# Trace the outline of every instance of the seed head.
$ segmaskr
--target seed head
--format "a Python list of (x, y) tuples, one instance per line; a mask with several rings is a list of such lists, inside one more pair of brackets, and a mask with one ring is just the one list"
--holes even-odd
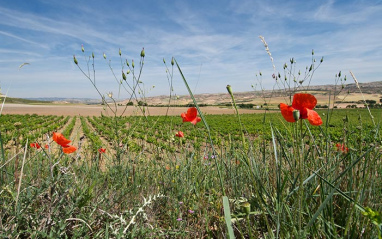
[(300, 116), (300, 111), (298, 110), (293, 110), (293, 117), (295, 121), (299, 120)]

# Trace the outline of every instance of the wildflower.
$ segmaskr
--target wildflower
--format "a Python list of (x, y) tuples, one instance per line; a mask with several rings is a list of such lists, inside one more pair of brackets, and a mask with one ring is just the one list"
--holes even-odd
[(184, 203), (181, 201), (178, 203), (181, 205)]
[(197, 117), (197, 109), (194, 107), (192, 107), (187, 110), (187, 113), (182, 113), (181, 116), (183, 118), (183, 122), (189, 122), (193, 124), (194, 125), (202, 120), (201, 119), (200, 117)]
[(194, 212), (194, 211), (190, 209), (190, 210), (187, 211), (191, 214), (195, 213)]
[(49, 149), (49, 145), (47, 144), (43, 147), (45, 147), (45, 149)]
[(97, 150), (99, 151), (98, 152), (101, 154), (106, 152), (106, 149), (105, 148), (101, 148)]
[(166, 165), (165, 168), (166, 170), (170, 170), (170, 166), (168, 165)]
[(30, 143), (30, 147), (33, 148), (35, 148), (38, 149), (42, 147), (37, 143)]
[(342, 151), (340, 152), (347, 153), (349, 151), (348, 146), (347, 148), (345, 144), (338, 143), (336, 144), (337, 150), (338, 151)]
[[(286, 121), (290, 122), (294, 122), (297, 120), (294, 118), (294, 114), (293, 111), (297, 109), (300, 113), (299, 119), (308, 119), (310, 124), (317, 126), (322, 124), (323, 123), (319, 115), (316, 111), (313, 110), (317, 103), (316, 99), (313, 95), (309, 94), (302, 93), (298, 93), (294, 95), (293, 99), (292, 106), (289, 106), (283, 103), (280, 103), (280, 109), (283, 116)], [(295, 115), (296, 117), (296, 112)]]
[(182, 221), (182, 218), (178, 218), (175, 220), (179, 221)]
[(53, 140), (62, 147), (63, 152), (67, 154), (75, 152), (77, 149), (77, 148), (69, 144), (71, 141), (67, 139), (60, 133), (53, 132)]
[(181, 131), (177, 131), (179, 132), (174, 135), (181, 138), (185, 137), (184, 136), (184, 133)]

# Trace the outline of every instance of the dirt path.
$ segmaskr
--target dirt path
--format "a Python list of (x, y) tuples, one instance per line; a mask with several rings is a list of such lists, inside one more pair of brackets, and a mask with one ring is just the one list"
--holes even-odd
[[(50, 115), (78, 116), (101, 116), (101, 112), (102, 114), (107, 115), (102, 106), (98, 105), (82, 105), (78, 104), (62, 105), (56, 105), (52, 104), (42, 105), (14, 104), (5, 104), (2, 114), (27, 114)], [(212, 106), (210, 107), (202, 107), (201, 109), (204, 114), (233, 114), (236, 112), (232, 109)], [(167, 107), (147, 107), (147, 111), (149, 115), (166, 115)], [(134, 106), (128, 106), (123, 116), (138, 115), (142, 115), (140, 109)], [(168, 111), (168, 115), (179, 115), (182, 113), (187, 111), (188, 107), (171, 107)], [(264, 110), (243, 109), (239, 109), (239, 113), (248, 113), (252, 114), (257, 113), (264, 113)], [(123, 111), (124, 107), (120, 107), (117, 114), (120, 115)]]

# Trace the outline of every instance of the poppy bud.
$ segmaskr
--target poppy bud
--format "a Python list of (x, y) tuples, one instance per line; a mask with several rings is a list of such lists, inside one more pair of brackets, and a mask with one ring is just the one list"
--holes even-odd
[(295, 121), (299, 120), (300, 116), (300, 111), (298, 110), (293, 110), (293, 117)]
[(132, 66), (134, 69), (135, 63), (134, 65), (134, 60), (132, 60)]
[(312, 55), (314, 55), (314, 50), (312, 48)]
[(106, 59), (106, 55), (107, 54), (103, 53), (103, 58)]
[(233, 95), (231, 86), (229, 85), (226, 86), (228, 93), (232, 96)]
[(81, 48), (82, 52), (84, 52), (84, 48), (82, 43)]
[(171, 65), (174, 65), (174, 58), (172, 56)]
[(320, 61), (322, 64), (323, 60), (323, 56)]
[(94, 53), (92, 51), (92, 57), (94, 60)]
[(285, 63), (283, 67), (284, 71), (287, 67), (287, 64)]
[(119, 54), (121, 57), (121, 49), (119, 47)]
[(241, 205), (243, 212), (247, 215), (249, 215), (251, 210), (251, 206), (249, 202), (245, 201), (247, 202), (242, 202)]
[(341, 77), (341, 71), (339, 71), (338, 77)]
[(164, 65), (166, 62), (164, 57), (163, 60)]
[(126, 80), (126, 76), (124, 72), (122, 70), (122, 76), (123, 80), (127, 81)]
[(125, 73), (130, 74), (130, 70), (126, 70), (128, 71)]
[(74, 54), (73, 56), (74, 62), (77, 66), (78, 64), (78, 62)]
[(309, 69), (309, 72), (312, 71), (313, 67), (313, 65), (311, 65)]
[(145, 52), (143, 47), (140, 55), (143, 59), (145, 56)]
[(126, 58), (126, 65), (129, 66), (128, 60)]

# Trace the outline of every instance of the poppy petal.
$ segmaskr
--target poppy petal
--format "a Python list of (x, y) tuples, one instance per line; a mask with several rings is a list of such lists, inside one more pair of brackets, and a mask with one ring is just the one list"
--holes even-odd
[(181, 116), (183, 120), (183, 122), (187, 122), (187, 117), (186, 113), (182, 113)]
[(293, 112), (294, 108), (291, 106), (289, 106), (283, 103), (280, 103), (280, 109), (282, 114), (284, 118), (287, 122), (294, 122), (296, 121), (293, 116)]
[(316, 111), (307, 109), (307, 118), (309, 121), (311, 125), (319, 126), (320, 125), (323, 123), (321, 118), (317, 112)]
[(75, 152), (77, 149), (76, 147), (71, 145), (67, 145), (67, 146), (62, 148), (64, 153), (67, 154)]
[(55, 142), (63, 147), (67, 146), (71, 141), (67, 139), (60, 133), (53, 132), (53, 139)]
[(196, 117), (191, 121), (190, 122), (194, 125), (195, 125), (202, 120), (201, 119), (200, 117)]
[[(293, 98), (292, 107), (299, 110), (303, 110), (305, 108), (312, 110), (316, 106), (317, 102), (317, 100), (314, 95), (302, 93), (296, 93)], [(304, 113), (306, 112), (302, 112), (300, 113)], [(303, 118), (302, 116), (301, 118)]]
[(192, 118), (192, 119), (196, 117), (197, 115), (197, 109), (194, 107), (192, 107), (188, 109), (187, 112), (188, 117)]

